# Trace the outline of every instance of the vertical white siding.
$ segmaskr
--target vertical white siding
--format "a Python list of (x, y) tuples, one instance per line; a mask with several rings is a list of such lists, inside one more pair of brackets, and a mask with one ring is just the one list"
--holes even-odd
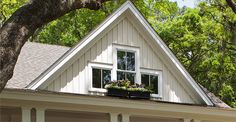
[(112, 30), (108, 32), (107, 37), (108, 44), (107, 51), (107, 63), (112, 63), (112, 58), (109, 57), (112, 57), (112, 49), (113, 35), (113, 31)]
[(66, 76), (67, 78), (66, 73), (67, 70), (66, 70), (62, 73), (61, 78), (61, 90), (59, 91), (66, 92)]
[(89, 77), (88, 62), (96, 62), (113, 64), (112, 55), (112, 45), (115, 44), (125, 45), (138, 47), (140, 50), (140, 67), (159, 70), (163, 72), (163, 82), (162, 86), (163, 100), (168, 101), (178, 102), (193, 103), (194, 101), (181, 85), (180, 83), (171, 72), (161, 58), (160, 54), (157, 54), (152, 47), (150, 41), (152, 40), (147, 40), (130, 21), (126, 17), (121, 21), (99, 39), (94, 41), (96, 42), (92, 45), (91, 44), (88, 50), (83, 51), (84, 53), (66, 70), (51, 83), (46, 89), (50, 90), (66, 92), (81, 93), (88, 93), (89, 87), (91, 83), (88, 79)]
[(84, 59), (84, 55), (82, 55), (79, 59), (79, 72), (80, 70), (79, 75), (79, 87), (80, 93), (84, 93), (85, 91), (84, 85), (85, 83), (85, 76), (84, 78), (85, 74), (85, 66)]
[(117, 43), (118, 43), (122, 44), (123, 42), (123, 37), (122, 39), (123, 35), (123, 22), (121, 21), (118, 25), (118, 36)]
[(53, 81), (53, 82), (55, 85), (54, 90), (56, 91), (60, 91), (61, 87), (61, 76), (58, 77), (58, 78)]
[(67, 92), (73, 92), (73, 86), (71, 81), (73, 80), (73, 76), (72, 72), (73, 74), (72, 69), (72, 64), (67, 70), (67, 75), (66, 73), (67, 77), (67, 80), (66, 78), (67, 82), (66, 80), (67, 84), (66, 86), (67, 88)]
[(102, 57), (101, 61), (107, 63), (108, 59), (108, 50), (107, 52), (108, 44), (107, 35), (105, 35), (102, 39), (102, 44), (101, 42), (102, 46), (102, 56), (101, 59)]
[(79, 72), (79, 63), (77, 59), (73, 64), (73, 68), (72, 66), (73, 70), (73, 78), (72, 89), (73, 87), (72, 91), (76, 93), (79, 93), (79, 88), (78, 90), (79, 84), (79, 74), (78, 76)]
[(83, 88), (86, 88), (82, 90), (84, 91), (81, 93), (88, 93), (88, 87), (90, 86), (90, 82), (85, 82), (88, 81), (89, 76), (88, 78), (89, 71), (88, 64), (88, 60), (89, 62), (91, 58), (90, 54), (90, 50), (88, 50), (85, 54), (85, 64), (84, 75), (83, 73), (84, 77), (84, 83), (83, 81), (84, 85), (83, 83)]

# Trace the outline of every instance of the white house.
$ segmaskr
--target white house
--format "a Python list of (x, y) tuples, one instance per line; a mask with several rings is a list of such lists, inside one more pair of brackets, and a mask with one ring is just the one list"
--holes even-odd
[[(6, 87), (0, 95), (0, 122), (79, 122), (77, 121), (86, 122), (236, 122), (236, 110), (231, 108), (217, 98), (202, 87), (198, 85), (156, 33), (145, 19), (131, 2), (127, 1), (95, 29), (90, 33), (74, 47), (70, 49), (66, 47), (27, 42), (23, 48), (16, 66), (13, 78), (10, 79)], [(134, 83), (141, 83), (154, 86), (153, 93), (150, 100), (137, 100), (106, 96), (106, 90), (103, 85), (108, 81), (122, 80), (127, 79)]]

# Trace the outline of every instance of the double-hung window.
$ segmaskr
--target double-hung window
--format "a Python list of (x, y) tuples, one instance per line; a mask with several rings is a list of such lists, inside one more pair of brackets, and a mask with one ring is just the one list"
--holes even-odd
[(136, 73), (135, 62), (136, 64), (135, 59), (135, 52), (133, 52), (117, 50), (117, 80), (127, 80), (131, 81), (132, 84), (134, 84), (136, 80)]

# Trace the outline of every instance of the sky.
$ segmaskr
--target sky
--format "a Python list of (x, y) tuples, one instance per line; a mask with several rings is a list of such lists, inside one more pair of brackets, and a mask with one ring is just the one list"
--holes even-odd
[(186, 6), (192, 8), (194, 8), (196, 3), (197, 3), (198, 0), (169, 0), (172, 1), (176, 2), (177, 1), (178, 6), (181, 7)]

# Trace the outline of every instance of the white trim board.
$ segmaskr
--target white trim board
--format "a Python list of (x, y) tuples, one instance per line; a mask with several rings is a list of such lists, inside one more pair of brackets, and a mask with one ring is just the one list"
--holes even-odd
[(212, 106), (213, 104), (210, 99), (209, 99), (205, 93), (194, 80), (182, 65), (177, 59), (175, 56), (156, 33), (154, 30), (147, 21), (135, 7), (130, 1), (127, 1), (102, 23), (95, 29), (82, 40), (79, 44), (72, 48), (56, 62), (47, 70), (43, 73), (31, 83), (26, 87), (33, 90), (34, 90), (38, 88), (46, 81), (48, 81), (48, 79), (52, 78), (53, 74), (58, 73), (59, 73), (61, 69), (67, 65), (68, 65), (68, 62), (72, 60), (76, 55), (80, 54), (82, 49), (88, 44), (94, 40), (99, 34), (104, 32), (108, 27), (110, 25), (117, 19), (122, 15), (127, 12), (131, 13), (138, 21), (142, 27), (146, 29), (148, 34), (162, 50), (165, 56), (169, 59), (171, 63), (178, 71), (183, 77), (186, 81), (186, 82), (196, 93), (206, 104)]

